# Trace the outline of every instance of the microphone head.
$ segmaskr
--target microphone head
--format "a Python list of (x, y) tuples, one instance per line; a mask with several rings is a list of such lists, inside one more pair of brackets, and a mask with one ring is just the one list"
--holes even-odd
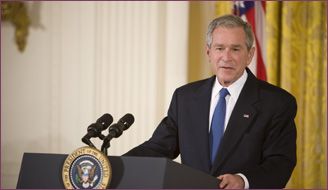
[(125, 130), (129, 128), (134, 122), (134, 116), (132, 114), (128, 113), (122, 117), (118, 122), (119, 123), (123, 124), (123, 130)]
[(102, 125), (98, 123), (94, 123), (90, 125), (89, 125), (87, 129), (88, 132), (86, 136), (87, 138), (96, 137), (101, 133), (102, 129)]
[(114, 124), (110, 126), (108, 130), (109, 134), (110, 135), (115, 138), (117, 138), (122, 135), (123, 131), (120, 126), (119, 124)]
[(102, 125), (102, 129), (100, 130), (104, 130), (107, 129), (112, 122), (113, 122), (113, 118), (110, 114), (106, 113), (105, 114), (98, 119), (97, 119), (96, 123), (100, 124)]

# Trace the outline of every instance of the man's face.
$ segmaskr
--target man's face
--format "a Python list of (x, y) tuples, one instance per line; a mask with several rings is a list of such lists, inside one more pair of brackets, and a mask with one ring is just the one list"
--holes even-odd
[(246, 35), (241, 27), (225, 28), (227, 27), (218, 27), (213, 31), (212, 36), (212, 41), (211, 48), (207, 47), (207, 54), (213, 70), (215, 73), (221, 85), (227, 87), (240, 78), (244, 71), (244, 70), (250, 63), (254, 54), (255, 49), (254, 47), (249, 51), (247, 50), (246, 41)]

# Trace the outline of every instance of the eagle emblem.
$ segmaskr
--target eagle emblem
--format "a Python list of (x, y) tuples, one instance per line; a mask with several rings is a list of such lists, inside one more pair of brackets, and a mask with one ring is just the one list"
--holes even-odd
[(85, 188), (93, 188), (94, 184), (98, 178), (98, 177), (99, 176), (95, 175), (96, 171), (96, 165), (94, 165), (91, 161), (87, 160), (85, 160), (76, 165), (77, 170), (76, 177), (76, 181), (81, 184), (82, 187)]
[(63, 165), (62, 171), (62, 175), (63, 183), (66, 189), (104, 189), (108, 188), (111, 180), (112, 175), (112, 171), (110, 163), (108, 157), (100, 151), (95, 148), (90, 147), (82, 147), (74, 151), (72, 154), (68, 155)]

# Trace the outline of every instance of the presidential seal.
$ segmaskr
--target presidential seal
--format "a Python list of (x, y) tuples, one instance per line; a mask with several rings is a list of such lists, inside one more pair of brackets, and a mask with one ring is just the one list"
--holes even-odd
[(64, 163), (62, 171), (62, 177), (64, 185), (66, 189), (106, 189), (109, 185), (111, 180), (112, 174), (111, 166), (107, 156), (98, 150), (94, 148), (86, 146), (87, 147), (82, 147), (76, 150), (71, 154), (67, 157)]

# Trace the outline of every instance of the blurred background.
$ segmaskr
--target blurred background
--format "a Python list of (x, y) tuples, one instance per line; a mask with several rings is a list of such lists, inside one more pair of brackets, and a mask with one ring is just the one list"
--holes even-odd
[[(110, 113), (116, 123), (125, 113), (132, 113), (135, 117), (135, 123), (118, 139), (112, 139), (109, 155), (120, 155), (148, 139), (160, 121), (165, 117), (174, 89), (186, 83), (212, 76), (205, 51), (205, 36), (209, 22), (217, 16), (235, 13), (252, 23), (257, 40), (257, 54), (251, 67), (252, 71), (260, 78), (285, 89), (296, 97), (298, 105), (298, 112), (295, 120), (297, 127), (297, 165), (286, 188), (327, 188), (327, 157), (327, 5), (326, 1), (296, 2), (240, 2), (236, 1), (186, 2), (145, 2), (38, 2), (1, 2), (1, 188), (15, 188), (17, 181), (22, 157), (25, 152), (69, 154), (83, 145), (80, 138), (86, 134), (88, 126), (105, 113)], [(91, 139), (99, 148), (102, 142), (97, 139)]]

